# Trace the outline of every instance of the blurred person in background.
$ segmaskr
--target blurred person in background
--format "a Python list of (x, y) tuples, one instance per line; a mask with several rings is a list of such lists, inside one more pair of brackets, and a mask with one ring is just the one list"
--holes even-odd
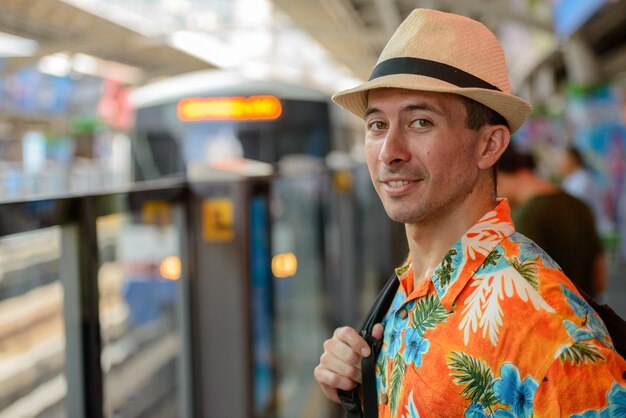
[(507, 198), (512, 208), (512, 217), (517, 231), (531, 239), (554, 259), (572, 281), (582, 290), (596, 299), (604, 290), (606, 285), (605, 264), (602, 247), (597, 231), (593, 213), (588, 205), (580, 199), (568, 193), (536, 174), (532, 155), (519, 152), (511, 143), (501, 157), (498, 166), (498, 195)]
[(561, 177), (561, 186), (563, 190), (571, 195), (576, 197), (588, 204), (591, 209), (594, 216), (599, 233), (606, 232), (606, 222), (602, 208), (603, 202), (602, 192), (595, 180), (592, 173), (585, 163), (582, 155), (576, 147), (572, 146), (568, 146), (563, 152), (559, 159), (557, 166), (558, 173)]
[(404, 264), (396, 269), (394, 297), (381, 323), (374, 325), (368, 342), (352, 326), (339, 327), (323, 345), (323, 352), (313, 374), (327, 398), (340, 403), (339, 390), (350, 391), (362, 383), (363, 402), (353, 402), (355, 408), (365, 407), (365, 417), (510, 417), (617, 416), (626, 396), (626, 361), (617, 353), (604, 323), (550, 257), (529, 239), (515, 231), (507, 199), (497, 199), (495, 165), (509, 143), (511, 133), (519, 129), (532, 107), (511, 92), (502, 48), (493, 33), (481, 23), (463, 16), (417, 8), (404, 20), (384, 48), (368, 82), (333, 95), (333, 101), (364, 120), (365, 132), (364, 150), (371, 180), (390, 219), (404, 224), (410, 254)]

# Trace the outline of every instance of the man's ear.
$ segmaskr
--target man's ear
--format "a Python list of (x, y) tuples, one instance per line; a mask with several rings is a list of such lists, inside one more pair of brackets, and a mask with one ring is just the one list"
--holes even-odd
[(480, 136), (480, 144), (478, 160), (478, 166), (482, 169), (488, 169), (494, 166), (509, 144), (510, 140), (510, 131), (505, 125), (485, 125), (479, 130)]

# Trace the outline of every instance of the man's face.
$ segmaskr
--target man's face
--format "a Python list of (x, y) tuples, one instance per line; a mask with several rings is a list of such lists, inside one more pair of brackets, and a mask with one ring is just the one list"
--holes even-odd
[(413, 224), (448, 216), (453, 213), (472, 192), (478, 179), (479, 169), (476, 163), (478, 156), (478, 132), (466, 128), (466, 107), (457, 95), (414, 91), (399, 89), (376, 89), (369, 92), (367, 113), (364, 119), (366, 124), (365, 151), (369, 171), (374, 185), (389, 216), (397, 222)]

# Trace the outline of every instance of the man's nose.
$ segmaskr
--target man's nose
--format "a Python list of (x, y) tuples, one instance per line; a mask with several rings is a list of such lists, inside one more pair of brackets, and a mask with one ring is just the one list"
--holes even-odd
[(379, 160), (387, 165), (393, 165), (410, 160), (410, 153), (406, 136), (400, 128), (395, 127), (389, 129), (379, 153)]

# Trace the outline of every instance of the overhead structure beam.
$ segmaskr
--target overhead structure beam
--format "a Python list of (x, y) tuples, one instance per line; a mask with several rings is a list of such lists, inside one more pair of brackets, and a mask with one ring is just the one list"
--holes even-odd
[(495, 0), (465, 0), (461, 1), (455, 0), (395, 0), (411, 7), (419, 7), (434, 8), (476, 18), (480, 20), (485, 20), (489, 19), (497, 22), (506, 20), (518, 22), (528, 27), (552, 33), (552, 23), (548, 18), (544, 19), (540, 19), (515, 9), (509, 1)]
[[(12, 71), (34, 63), (44, 56), (61, 52), (72, 54), (81, 53), (94, 56), (107, 61), (123, 64), (143, 70), (147, 74), (165, 74), (170, 75), (200, 69), (215, 68), (212, 64), (169, 45), (163, 37), (152, 37), (111, 21), (96, 13), (82, 9), (76, 4), (61, 0), (1, 0), (0, 5), (0, 31), (23, 37), (37, 42), (39, 49), (33, 56), (8, 58), (3, 71)], [(143, 79), (139, 82), (146, 82), (150, 79)], [(166, 67), (166, 72), (158, 70)]]
[(275, 6), (289, 15), (296, 25), (306, 31), (315, 39), (340, 63), (350, 68), (357, 77), (367, 78), (381, 51), (388, 39), (407, 15), (416, 7), (435, 8), (439, 10), (461, 14), (481, 20), (496, 33), (499, 23), (505, 21), (514, 21), (526, 26), (551, 33), (552, 25), (548, 18), (543, 20), (514, 9), (510, 3), (499, 0), (323, 0), (316, 2), (305, 0), (274, 0)]
[(394, 33), (396, 29), (400, 24), (403, 18), (400, 13), (397, 4), (395, 0), (373, 0), (376, 8), (381, 19), (382, 24), (385, 30), (389, 36)]
[(274, 0), (275, 6), (289, 16), (296, 26), (301, 28), (317, 41), (333, 56), (336, 61), (350, 69), (356, 77), (367, 78), (376, 60), (381, 44), (386, 38), (384, 31), (374, 31), (366, 29), (358, 13), (348, 0), (321, 0), (317, 2), (313, 2), (306, 0)]

